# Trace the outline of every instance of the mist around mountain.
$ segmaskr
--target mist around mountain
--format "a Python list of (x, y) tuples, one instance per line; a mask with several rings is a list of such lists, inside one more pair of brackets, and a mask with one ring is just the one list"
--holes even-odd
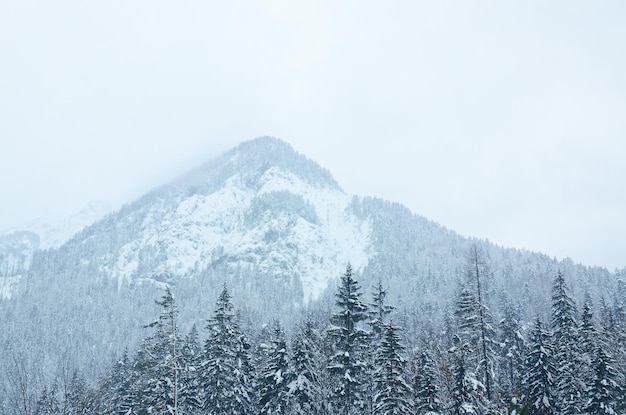
[[(6, 413), (61, 413), (60, 409), (42, 412), (54, 400), (93, 413), (113, 413), (112, 402), (127, 402), (117, 413), (212, 413), (220, 401), (214, 362), (218, 353), (235, 353), (237, 378), (227, 378), (241, 394), (241, 406), (222, 413), (507, 413), (596, 413), (600, 405), (615, 412), (624, 407), (624, 395), (626, 310), (625, 270), (614, 272), (464, 237), (391, 201), (346, 194), (329, 172), (276, 138), (264, 137), (244, 143), (81, 229), (65, 226), (74, 235), (63, 240), (30, 231), (13, 232), (0, 238), (0, 364), (7, 376), (0, 386), (0, 404)], [(554, 395), (538, 396), (533, 388), (548, 378), (528, 378), (533, 361), (547, 370)], [(403, 372), (395, 378), (373, 370), (400, 360)], [(343, 320), (341, 309), (362, 302), (364, 309), (346, 310), (355, 320)], [(79, 392), (72, 398), (60, 391), (74, 380)], [(399, 395), (403, 401), (400, 412), (388, 406)], [(278, 383), (277, 372), (296, 376)], [(312, 381), (307, 392), (295, 379)], [(606, 384), (617, 386), (601, 391), (601, 370)], [(182, 383), (173, 395), (172, 379)], [(145, 354), (161, 357), (149, 362)], [(354, 384), (342, 382), (354, 375)]]
[(75, 234), (103, 217), (112, 210), (111, 204), (103, 201), (92, 201), (77, 213), (66, 217), (54, 216), (43, 217), (29, 223), (10, 229), (0, 231), (0, 298), (10, 298), (18, 282), (30, 267), (35, 251), (60, 247)]

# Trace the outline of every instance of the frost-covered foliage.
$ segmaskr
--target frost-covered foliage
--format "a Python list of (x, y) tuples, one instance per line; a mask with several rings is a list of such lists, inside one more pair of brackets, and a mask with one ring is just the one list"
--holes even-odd
[(311, 320), (307, 320), (296, 336), (293, 343), (292, 365), (293, 367), (293, 378), (288, 386), (289, 390), (289, 395), (293, 413), (297, 415), (314, 414), (320, 414), (325, 404), (324, 397), (325, 386), (322, 382), (326, 379), (325, 372), (325, 358), (322, 354), (322, 350), (323, 346), (320, 334)]
[(278, 321), (276, 321), (273, 331), (269, 353), (269, 357), (265, 366), (262, 368), (258, 382), (260, 414), (265, 415), (270, 415), (287, 413), (290, 407), (290, 387), (295, 377), (289, 362), (288, 349), (284, 333)]
[(166, 289), (162, 299), (156, 303), (163, 309), (157, 320), (145, 326), (153, 331), (152, 334), (144, 339), (135, 362), (135, 367), (140, 373), (140, 381), (138, 386), (137, 393), (140, 398), (138, 403), (140, 407), (151, 413), (172, 414), (178, 413), (178, 401), (181, 353), (180, 349), (181, 345), (177, 324), (178, 312), (173, 295), (170, 290)]
[(387, 299), (388, 291), (385, 289), (381, 280), (380, 279), (374, 288), (372, 295), (372, 301), (369, 307), (369, 324), (371, 329), (372, 341), (376, 342), (380, 342), (382, 339), (386, 329), (386, 325), (388, 317), (395, 307), (389, 304)]
[(573, 300), (569, 295), (564, 275), (561, 271), (558, 271), (554, 281), (552, 292), (552, 319), (551, 326), (553, 330), (554, 343), (555, 347), (554, 354), (554, 360), (559, 370), (556, 380), (558, 395), (558, 408), (563, 415), (578, 414), (581, 410), (582, 390), (584, 386), (579, 383), (581, 360), (581, 352), (579, 348), (579, 333), (577, 319), (577, 311)]
[(527, 404), (529, 414), (545, 415), (556, 414), (560, 413), (557, 404), (557, 390), (555, 382), (555, 378), (558, 372), (555, 363), (555, 355), (552, 346), (550, 335), (544, 328), (540, 319), (537, 319), (530, 335), (530, 340), (529, 351), (525, 363), (525, 374), (524, 382), (525, 392), (524, 397)]
[(225, 286), (218, 299), (216, 311), (208, 323), (209, 336), (205, 343), (199, 377), (201, 409), (205, 412), (217, 415), (243, 415), (252, 413), (254, 398), (253, 382), (254, 374), (249, 353), (250, 346), (245, 335), (240, 328), (228, 290)]
[(520, 321), (518, 308), (509, 304), (503, 311), (504, 314), (499, 324), (497, 349), (498, 351), (498, 382), (502, 395), (503, 402), (510, 402), (521, 395), (522, 388), (523, 364), (526, 354), (526, 341), (522, 334), (523, 328)]
[(599, 345), (595, 351), (595, 357), (593, 361), (593, 376), (589, 391), (589, 399), (584, 408), (585, 412), (589, 414), (617, 414), (624, 410), (623, 404), (624, 390), (624, 384), (618, 382), (623, 381), (623, 374), (621, 377), (614, 366), (614, 362), (610, 355), (605, 351), (603, 345)]
[(469, 377), (472, 384), (479, 384), (480, 388), (472, 387), (472, 396), (473, 404), (479, 412), (485, 412), (495, 397), (494, 379), (495, 357), (494, 347), (497, 343), (494, 329), (485, 291), (486, 282), (489, 276), (489, 269), (483, 254), (475, 244), (468, 252), (465, 273), (465, 277), (456, 306), (455, 315), (457, 322), (457, 337), (460, 343), (456, 346), (461, 353), (457, 360)]
[(440, 394), (441, 390), (439, 383), (437, 370), (429, 354), (424, 350), (419, 357), (419, 362), (414, 372), (413, 387), (415, 412), (420, 413), (428, 413), (433, 414), (441, 412), (443, 408)]
[(367, 318), (367, 307), (361, 300), (362, 293), (360, 286), (354, 277), (349, 263), (342, 277), (336, 297), (337, 310), (331, 317), (332, 326), (328, 329), (328, 334), (333, 341), (333, 351), (328, 368), (334, 379), (333, 399), (335, 411), (342, 414), (349, 415), (360, 413), (365, 405), (366, 398), (363, 393), (364, 375), (366, 371), (366, 355), (368, 334), (362, 327)]
[(374, 373), (375, 390), (374, 401), (374, 415), (408, 415), (413, 413), (413, 402), (411, 398), (412, 389), (407, 381), (406, 366), (406, 360), (403, 355), (404, 347), (401, 343), (399, 333), (398, 335), (399, 328), (390, 323), (384, 326), (384, 333), (376, 354), (376, 370)]

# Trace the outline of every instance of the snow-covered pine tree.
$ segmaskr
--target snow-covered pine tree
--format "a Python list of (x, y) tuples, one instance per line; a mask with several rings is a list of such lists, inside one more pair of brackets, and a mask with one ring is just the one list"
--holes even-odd
[(94, 412), (91, 407), (90, 392), (86, 382), (78, 370), (74, 370), (70, 379), (67, 390), (65, 394), (64, 405), (64, 413), (80, 415), (81, 414), (88, 414)]
[(465, 347), (475, 352), (478, 346), (480, 340), (478, 328), (480, 324), (478, 316), (478, 304), (477, 299), (473, 291), (468, 286), (463, 285), (457, 299), (454, 314), (456, 321), (456, 331), (458, 340), (465, 344)]
[[(626, 413), (626, 279), (626, 267), (619, 273), (620, 277), (617, 282), (617, 286), (613, 294), (612, 307), (604, 304), (602, 315), (601, 328), (604, 334), (609, 352), (614, 361), (614, 366), (618, 374), (618, 383), (623, 386), (618, 399), (618, 406), (620, 413)], [(610, 313), (607, 308), (612, 310)]]
[(597, 333), (594, 321), (593, 310), (593, 303), (590, 295), (586, 292), (581, 315), (580, 336), (581, 348), (583, 352), (588, 351), (593, 354), (593, 350), (595, 349), (595, 342)]
[(363, 377), (366, 364), (366, 340), (369, 334), (359, 326), (367, 319), (367, 307), (361, 300), (360, 286), (354, 278), (350, 264), (347, 265), (346, 272), (342, 275), (338, 291), (335, 296), (338, 309), (331, 317), (332, 326), (328, 330), (329, 336), (333, 339), (334, 347), (334, 353), (330, 360), (328, 370), (333, 376), (335, 383), (335, 389), (333, 393), (334, 412), (338, 414), (349, 415), (360, 413), (365, 405), (365, 398), (362, 392)]
[(579, 380), (584, 385), (581, 389), (583, 407), (590, 399), (589, 393), (593, 383), (594, 373), (594, 364), (595, 354), (598, 332), (595, 326), (593, 313), (592, 309), (593, 305), (590, 294), (586, 293), (584, 302), (582, 307), (580, 329), (580, 357)]
[(548, 332), (544, 329), (540, 319), (538, 318), (535, 323), (530, 335), (530, 341), (525, 362), (525, 374), (523, 384), (525, 391), (524, 401), (526, 402), (527, 413), (530, 415), (554, 415), (560, 413), (556, 405), (556, 387), (554, 383), (554, 378), (556, 374), (550, 336)]
[(567, 292), (567, 286), (564, 275), (561, 271), (558, 271), (552, 287), (552, 316), (551, 327), (553, 331), (553, 337), (555, 364), (558, 369), (556, 382), (558, 393), (558, 405), (561, 415), (571, 415), (580, 413), (582, 402), (582, 386), (578, 379), (581, 368), (581, 357), (579, 343), (578, 325), (576, 319), (576, 308), (574, 302)]
[(420, 355), (420, 362), (414, 377), (413, 384), (415, 413), (420, 414), (437, 414), (441, 412), (443, 407), (440, 397), (440, 389), (437, 378), (437, 374), (435, 368), (434, 363), (427, 352), (423, 351)]
[(57, 397), (57, 385), (55, 384), (49, 389), (45, 386), (40, 397), (37, 402), (36, 407), (35, 413), (38, 415), (56, 415), (60, 413), (60, 408), (59, 403)]
[(522, 393), (521, 387), (522, 381), (522, 370), (524, 361), (526, 354), (526, 345), (521, 333), (521, 327), (519, 317), (519, 311), (508, 303), (505, 308), (503, 317), (499, 324), (499, 343), (498, 348), (499, 360), (499, 388), (502, 392), (502, 401), (508, 404), (513, 400), (518, 400)]
[(453, 341), (455, 345), (447, 351), (452, 354), (453, 360), (452, 370), (453, 380), (452, 389), (450, 392), (451, 401), (450, 406), (451, 413), (455, 415), (476, 414), (482, 413), (482, 409), (486, 406), (484, 400), (484, 385), (476, 379), (474, 372), (467, 370), (467, 356), (470, 351), (468, 344), (461, 339), (458, 335), (455, 335)]
[[(457, 320), (458, 334), (453, 337), (454, 345), (451, 350), (454, 354), (455, 373), (454, 404), (458, 409), (459, 413), (471, 413), (470, 409), (478, 413), (486, 411), (489, 405), (484, 381), (485, 365), (483, 359), (485, 355), (482, 350), (483, 345), (491, 344), (491, 340), (487, 340), (487, 336), (483, 336), (481, 332), (480, 304), (474, 292), (466, 286), (462, 289), (456, 304), (455, 316)], [(489, 364), (487, 368), (489, 369), (487, 377), (492, 380), (491, 373), (491, 348), (488, 348), (487, 355)]]
[[(612, 305), (609, 305), (604, 297), (601, 297), (599, 310), (600, 318), (597, 330), (599, 334), (598, 339), (602, 339), (603, 346), (613, 360), (613, 366), (618, 374), (617, 381), (619, 385), (626, 385), (626, 318), (624, 315), (626, 308), (626, 284), (620, 278)], [(624, 386), (619, 394), (617, 407), (620, 413), (626, 413), (626, 386)], [(623, 272), (626, 274), (626, 268)]]
[(593, 367), (594, 371), (593, 382), (589, 390), (589, 400), (584, 408), (586, 414), (593, 415), (607, 414), (608, 415), (616, 415), (622, 413), (621, 400), (625, 388), (618, 383), (619, 375), (613, 365), (613, 360), (609, 354), (605, 351), (603, 345), (599, 344), (596, 348), (595, 353), (595, 358), (593, 362)]
[(181, 414), (191, 414), (197, 411), (200, 406), (200, 389), (198, 380), (198, 376), (200, 372), (200, 358), (202, 350), (197, 329), (194, 324), (190, 331), (181, 342), (180, 376), (179, 379), (179, 406)]
[(57, 415), (66, 414), (79, 415), (96, 413), (97, 409), (96, 400), (99, 399), (99, 391), (91, 390), (88, 386), (84, 378), (77, 369), (73, 370), (70, 377), (68, 367), (64, 367), (61, 374), (55, 380), (50, 388), (45, 385), (36, 403), (33, 410), (26, 410), (19, 408), (13, 413)]
[(254, 394), (252, 379), (254, 374), (250, 372), (251, 368), (248, 343), (244, 334), (240, 329), (228, 289), (225, 285), (217, 301), (217, 307), (213, 317), (208, 321), (207, 328), (210, 332), (202, 354), (202, 365), (199, 375), (199, 384), (201, 391), (201, 407), (203, 412), (212, 415), (246, 415), (254, 412), (253, 398)]
[(381, 280), (379, 280), (372, 293), (372, 301), (369, 307), (369, 324), (371, 328), (371, 335), (375, 340), (377, 342), (381, 341), (384, 335), (388, 316), (396, 307), (389, 305), (386, 298), (388, 293), (386, 289), (384, 288)]
[(135, 367), (139, 373), (139, 402), (140, 408), (150, 413), (171, 414), (178, 414), (178, 394), (179, 360), (180, 357), (178, 330), (176, 320), (178, 312), (174, 297), (170, 289), (166, 288), (163, 297), (155, 302), (163, 309), (160, 316), (153, 322), (144, 327), (153, 329), (153, 333), (144, 340), (135, 360)]
[(269, 358), (259, 377), (259, 406), (261, 415), (272, 415), (285, 414), (289, 413), (290, 404), (289, 386), (293, 380), (293, 372), (290, 367), (290, 361), (284, 332), (279, 322), (275, 321), (269, 353)]
[(290, 400), (292, 404), (292, 413), (295, 415), (316, 415), (320, 414), (324, 403), (324, 399), (320, 382), (323, 375), (323, 360), (321, 354), (321, 339), (312, 321), (307, 320), (297, 335), (293, 344), (293, 351), (292, 364), (294, 373), (294, 377), (288, 386), (289, 390)]
[(470, 249), (466, 262), (466, 275), (468, 283), (467, 289), (471, 289), (475, 303), (474, 308), (475, 316), (467, 317), (461, 328), (461, 333), (465, 332), (468, 340), (475, 339), (475, 342), (469, 344), (475, 355), (477, 365), (476, 372), (485, 389), (485, 397), (490, 403), (495, 395), (494, 379), (495, 355), (493, 348), (495, 341), (495, 331), (493, 327), (493, 319), (490, 313), (484, 288), (486, 280), (489, 274), (489, 270), (485, 252), (475, 244)]
[(129, 357), (127, 350), (124, 350), (121, 358), (115, 362), (110, 375), (100, 388), (103, 392), (98, 402), (97, 413), (103, 415), (107, 414), (122, 415), (130, 414), (131, 415), (136, 413), (133, 408), (138, 409), (138, 389), (136, 384), (138, 379), (138, 375), (134, 368), (134, 364)]
[(390, 323), (385, 325), (385, 329), (382, 339), (378, 348), (375, 362), (377, 370), (374, 374), (375, 389), (374, 404), (374, 415), (408, 415), (413, 413), (413, 407), (411, 399), (412, 388), (406, 380), (405, 368), (406, 366), (406, 360), (403, 355), (404, 346), (401, 343), (398, 332), (400, 328)]
[(366, 357), (367, 365), (365, 372), (364, 383), (363, 385), (367, 411), (371, 413), (374, 411), (374, 392), (376, 387), (374, 380), (375, 377), (377, 352), (381, 345), (386, 329), (387, 319), (390, 314), (395, 308), (387, 303), (387, 292), (384, 288), (381, 280), (379, 279), (377, 285), (373, 287), (372, 297), (372, 301), (369, 306), (368, 315), (368, 323), (370, 327), (370, 334), (368, 338), (369, 344)]

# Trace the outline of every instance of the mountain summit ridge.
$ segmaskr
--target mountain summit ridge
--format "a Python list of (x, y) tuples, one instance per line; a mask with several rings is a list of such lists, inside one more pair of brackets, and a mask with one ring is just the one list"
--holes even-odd
[(256, 180), (270, 167), (276, 167), (293, 174), (305, 182), (316, 187), (327, 187), (337, 190), (343, 191), (330, 172), (314, 161), (299, 153), (288, 143), (275, 137), (263, 136), (244, 142), (196, 167), (167, 184), (156, 189), (160, 190), (165, 188), (172, 192), (201, 193), (207, 194), (224, 184), (225, 180), (237, 173), (243, 173), (241, 178), (246, 186), (253, 188)]

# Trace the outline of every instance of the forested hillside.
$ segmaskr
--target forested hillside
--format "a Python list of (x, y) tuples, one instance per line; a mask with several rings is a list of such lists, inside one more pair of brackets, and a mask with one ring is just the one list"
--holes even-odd
[(415, 413), (537, 413), (570, 414), (623, 413), (626, 366), (626, 270), (614, 272), (464, 237), (401, 206), (378, 198), (353, 196), (343, 191), (329, 172), (279, 140), (265, 137), (244, 143), (84, 228), (61, 246), (37, 250), (37, 235), (23, 232), (4, 236), (0, 244), (0, 368), (5, 375), (0, 382), (0, 409), (6, 414), (67, 413), (267, 413), (360, 414)]
[(181, 333), (178, 306), (169, 287), (157, 301), (161, 313), (145, 325), (144, 338), (137, 350), (125, 350), (95, 385), (89, 385), (77, 369), (44, 388), (37, 400), (26, 396), (30, 412), (50, 414), (80, 413), (111, 414), (351, 414), (618, 414), (626, 411), (626, 349), (624, 304), (596, 307), (588, 296), (579, 311), (570, 295), (565, 276), (559, 270), (552, 280), (550, 316), (537, 316), (528, 328), (521, 325), (519, 304), (507, 306), (504, 318), (495, 321), (481, 285), (488, 272), (479, 247), (474, 246), (468, 253), (465, 278), (454, 301), (454, 312), (445, 330), (437, 333), (409, 332), (396, 322), (402, 317), (389, 301), (382, 281), (365, 295), (349, 264), (336, 289), (331, 313), (308, 313), (288, 333), (279, 319), (257, 329), (243, 322), (225, 285), (203, 327)]

